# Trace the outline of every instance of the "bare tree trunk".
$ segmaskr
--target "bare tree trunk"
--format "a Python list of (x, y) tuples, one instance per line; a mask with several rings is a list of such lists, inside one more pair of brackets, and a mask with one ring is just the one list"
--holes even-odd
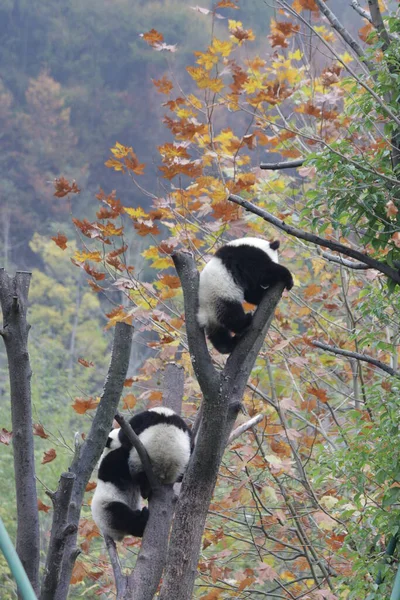
[(13, 436), (14, 467), (16, 486), (17, 514), (17, 532), (16, 549), (34, 590), (37, 594), (39, 587), (39, 559), (40, 551), (39, 524), (35, 473), (30, 381), (32, 373), (29, 360), (28, 347), (28, 335), (30, 327), (26, 320), (27, 307), (31, 273), (19, 272), (12, 278), (8, 276), (4, 269), (0, 269), (0, 299), (3, 315), (3, 327), (0, 332), (5, 344), (8, 360), (11, 394), (11, 409)]

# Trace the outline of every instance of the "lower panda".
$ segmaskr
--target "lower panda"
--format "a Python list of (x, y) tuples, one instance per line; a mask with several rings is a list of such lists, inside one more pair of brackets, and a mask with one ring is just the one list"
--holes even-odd
[[(191, 455), (192, 447), (192, 440), (191, 431), (183, 419), (171, 409), (164, 407), (156, 407), (149, 410), (138, 413), (130, 419), (129, 424), (137, 435), (148, 453), (154, 473), (162, 484), (172, 484), (182, 479)], [(124, 432), (119, 429), (119, 440), (123, 447), (129, 450), (128, 464), (132, 480), (139, 485), (142, 497), (147, 498), (150, 492), (150, 485), (137, 452), (132, 446)]]
[[(289, 270), (285, 267), (278, 264), (278, 255), (277, 251), (280, 245), (279, 241), (269, 242), (265, 240), (253, 237), (246, 237), (232, 241), (218, 249), (216, 253), (206, 265), (200, 275), (199, 288), (199, 308), (197, 316), (199, 325), (204, 328), (208, 337), (215, 349), (224, 354), (231, 353), (235, 347), (239, 338), (251, 324), (253, 314), (245, 312), (242, 305), (243, 301), (258, 305), (261, 301), (267, 288), (279, 282), (283, 282), (289, 291), (293, 286), (293, 279)], [(231, 332), (238, 335), (232, 336)]]
[(127, 535), (131, 535), (142, 538), (149, 514), (147, 507), (141, 509), (140, 488), (131, 478), (128, 461), (129, 457), (129, 450), (121, 446), (118, 436), (120, 429), (113, 429), (110, 433), (99, 463), (97, 486), (91, 504), (92, 517), (104, 536), (108, 536), (116, 541), (120, 541)]
[[(152, 490), (137, 453), (124, 432), (120, 429), (113, 429), (109, 435), (105, 449), (100, 460), (97, 486), (91, 505), (93, 518), (104, 535), (108, 535), (118, 542), (126, 535), (142, 537), (150, 513), (146, 507), (140, 509), (141, 497), (148, 498)], [(183, 419), (173, 411), (165, 407), (158, 407), (136, 414), (130, 419), (129, 423), (143, 444), (149, 456), (155, 474), (163, 484), (172, 484), (182, 479), (191, 455), (192, 445), (191, 432)]]

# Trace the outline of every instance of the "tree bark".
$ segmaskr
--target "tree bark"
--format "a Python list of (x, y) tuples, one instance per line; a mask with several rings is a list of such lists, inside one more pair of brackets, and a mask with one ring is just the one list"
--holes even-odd
[(254, 316), (252, 326), (240, 341), (228, 359), (224, 368), (220, 373), (215, 370), (208, 352), (204, 334), (197, 323), (198, 293), (198, 275), (193, 258), (186, 251), (173, 255), (174, 262), (181, 281), (184, 295), (186, 325), (191, 361), (203, 393), (202, 418), (193, 455), (184, 478), (176, 510), (170, 538), (167, 562), (160, 593), (159, 600), (187, 600), (192, 597), (203, 533), (209, 506), (214, 490), (222, 457), (240, 406), (247, 381), (270, 324), (274, 310), (283, 292), (284, 283), (278, 284), (268, 290)]
[(35, 473), (30, 381), (32, 373), (28, 353), (28, 335), (30, 327), (26, 320), (28, 297), (31, 273), (19, 272), (12, 278), (8, 276), (4, 269), (0, 269), (0, 300), (3, 316), (3, 328), (0, 332), (5, 344), (8, 359), (11, 394), (11, 409), (13, 436), (14, 467), (16, 486), (17, 516), (17, 529), (16, 550), (34, 590), (38, 594), (39, 584), (39, 561), (40, 551), (39, 524)]
[[(77, 476), (72, 491), (68, 515), (68, 525), (78, 527), (81, 508), (86, 486), (106, 444), (107, 437), (112, 427), (113, 420), (121, 395), (129, 364), (129, 360), (132, 341), (133, 328), (125, 323), (116, 323), (111, 361), (98, 408), (94, 417), (91, 428), (83, 444), (77, 451), (69, 471)], [(68, 593), (73, 566), (80, 551), (76, 548), (77, 531), (67, 538), (63, 555), (60, 576), (53, 600), (66, 600)]]

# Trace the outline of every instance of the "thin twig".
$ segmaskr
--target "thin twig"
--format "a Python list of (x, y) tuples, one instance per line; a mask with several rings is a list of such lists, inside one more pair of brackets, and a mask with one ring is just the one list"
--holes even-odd
[(376, 359), (368, 355), (363, 354), (355, 352), (344, 350), (338, 347), (322, 343), (316, 340), (311, 343), (316, 347), (334, 354), (340, 355), (351, 358), (366, 362), (375, 366), (393, 376), (400, 379), (400, 372), (395, 370)]
[(263, 420), (264, 416), (264, 415), (260, 414), (253, 417), (253, 418), (234, 429), (231, 433), (228, 440), (228, 445), (236, 439), (246, 431), (254, 426)]
[(321, 252), (321, 256), (331, 262), (342, 265), (348, 268), (355, 270), (367, 270), (372, 268), (366, 264), (362, 262), (356, 262), (345, 259), (340, 256), (336, 256), (330, 253), (326, 252)]

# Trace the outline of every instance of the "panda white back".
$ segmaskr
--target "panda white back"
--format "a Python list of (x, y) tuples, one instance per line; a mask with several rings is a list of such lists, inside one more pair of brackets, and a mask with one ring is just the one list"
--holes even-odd
[[(143, 444), (149, 456), (155, 474), (163, 484), (173, 484), (184, 474), (191, 455), (191, 433), (184, 420), (171, 409), (164, 407), (157, 407), (136, 415), (130, 420), (130, 424)], [(143, 471), (142, 464), (135, 448), (131, 448), (129, 455), (129, 466), (132, 477), (134, 478)]]

